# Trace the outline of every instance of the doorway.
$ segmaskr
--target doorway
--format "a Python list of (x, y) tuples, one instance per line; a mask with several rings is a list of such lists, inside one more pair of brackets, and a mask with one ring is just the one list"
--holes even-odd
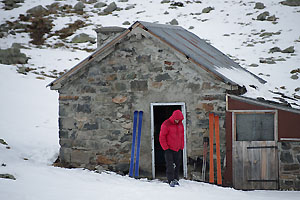
[(264, 189), (268, 190), (273, 189), (278, 189), (278, 165), (277, 134), (277, 112), (264, 110), (247, 111), (234, 111), (232, 121), (233, 147), (232, 151), (233, 163), (233, 183), (235, 189), (246, 189), (244, 190)]
[[(152, 174), (153, 178), (157, 177), (160, 178), (165, 177), (165, 170), (166, 172), (165, 164), (164, 151), (161, 146), (159, 142), (159, 137), (161, 125), (164, 121), (170, 117), (175, 110), (181, 110), (184, 116), (184, 120), (182, 121), (184, 126), (184, 141), (186, 141), (186, 122), (185, 103), (152, 103), (151, 106), (151, 128), (152, 150)], [(187, 172), (186, 171), (187, 167), (186, 164), (186, 149), (185, 147), (182, 154), (182, 158), (183, 164), (181, 165), (180, 174), (181, 178), (182, 176), (186, 177)]]

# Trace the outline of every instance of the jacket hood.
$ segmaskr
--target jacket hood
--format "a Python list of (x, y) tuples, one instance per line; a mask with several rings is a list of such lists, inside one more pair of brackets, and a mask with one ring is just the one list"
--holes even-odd
[(172, 115), (169, 119), (171, 122), (171, 123), (175, 124), (174, 120), (179, 120), (180, 123), (184, 118), (182, 112), (179, 110), (175, 110)]

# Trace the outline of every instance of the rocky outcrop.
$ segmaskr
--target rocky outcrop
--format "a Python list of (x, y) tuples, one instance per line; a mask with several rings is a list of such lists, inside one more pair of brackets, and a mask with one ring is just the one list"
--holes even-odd
[(72, 43), (83, 43), (88, 42), (95, 43), (95, 38), (92, 37), (87, 34), (83, 33), (82, 33), (78, 35), (77, 34), (74, 38), (73, 36)]
[(300, 0), (287, 0), (280, 2), (282, 5), (291, 6), (300, 6)]
[(26, 64), (29, 58), (23, 53), (21, 53), (19, 48), (13, 47), (12, 48), (4, 49), (0, 49), (0, 63), (3, 64), (11, 65), (12, 64)]

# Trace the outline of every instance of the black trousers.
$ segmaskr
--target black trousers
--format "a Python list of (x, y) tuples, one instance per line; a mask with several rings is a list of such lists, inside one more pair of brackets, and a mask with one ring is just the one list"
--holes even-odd
[(179, 172), (181, 163), (182, 151), (183, 150), (179, 150), (178, 152), (168, 149), (169, 150), (165, 150), (165, 154), (166, 168), (166, 174), (169, 184), (172, 180), (176, 179), (179, 180)]

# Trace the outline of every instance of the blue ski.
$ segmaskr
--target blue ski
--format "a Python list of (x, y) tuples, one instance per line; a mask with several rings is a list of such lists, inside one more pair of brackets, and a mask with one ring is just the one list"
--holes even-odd
[(137, 123), (138, 111), (135, 111), (134, 114), (133, 128), (132, 143), (131, 156), (130, 165), (129, 176), (132, 177), (133, 177), (134, 160), (135, 148), (136, 131)]
[(136, 158), (135, 169), (135, 178), (138, 178), (139, 176), (139, 158), (140, 150), (141, 134), (142, 125), (143, 115), (143, 111), (139, 111), (139, 115), (138, 130), (137, 146)]

